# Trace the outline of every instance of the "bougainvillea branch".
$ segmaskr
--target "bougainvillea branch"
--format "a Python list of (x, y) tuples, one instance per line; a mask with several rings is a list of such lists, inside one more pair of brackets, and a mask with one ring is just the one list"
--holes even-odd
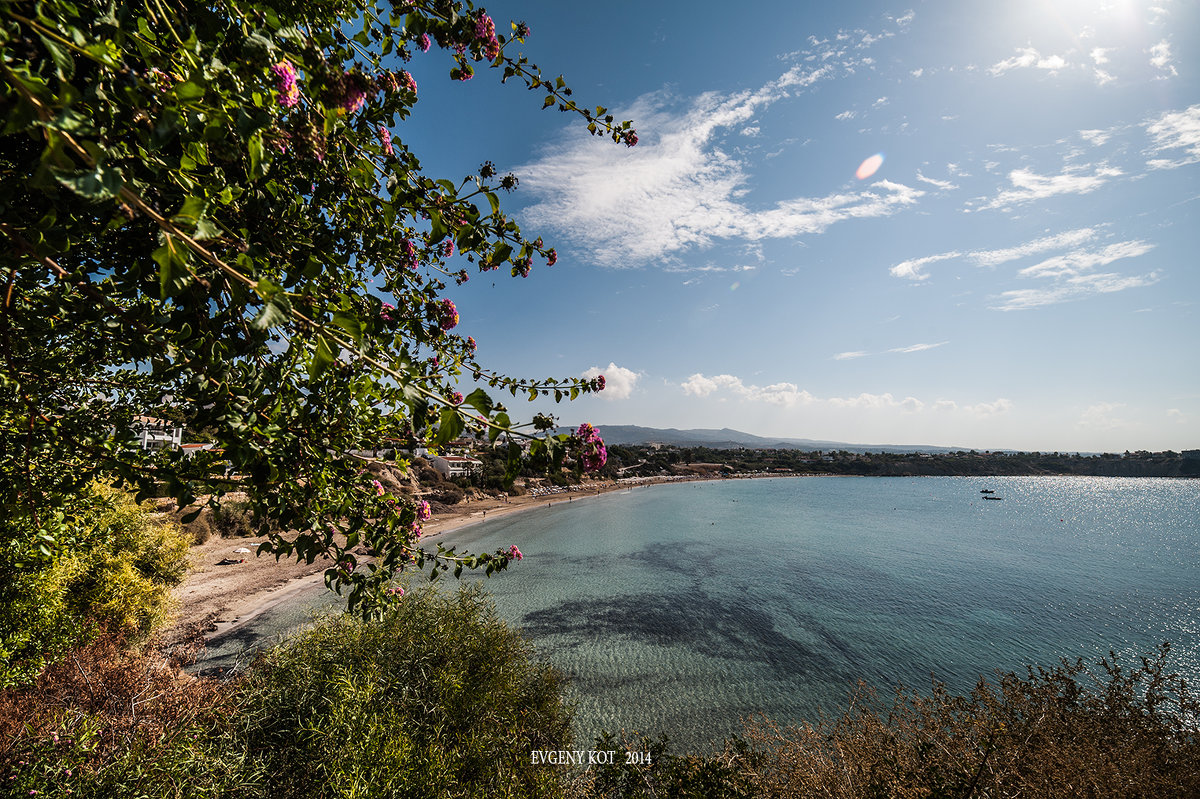
[[(236, 488), (246, 493), (270, 555), (333, 559), (326, 580), (363, 613), (374, 613), (399, 596), (388, 581), (409, 564), (430, 570), (503, 569), (521, 554), (515, 547), (477, 555), (420, 545), (421, 506), (373, 489), (359, 451), (383, 440), (438, 447), (473, 428), (517, 459), (516, 436), (532, 437), (531, 457), (555, 470), (568, 458), (589, 469), (604, 463), (604, 445), (592, 428), (555, 436), (541, 416), (527, 433), (482, 387), (464, 395), (454, 387), (459, 376), (522, 396), (564, 399), (603, 389), (601, 380), (523, 381), (484, 368), (442, 278), (468, 281), (468, 268), (528, 276), (536, 257), (553, 267), (558, 252), (524, 233), (501, 208), (499, 193), (516, 189), (518, 179), (485, 162), (468, 180), (425, 176), (405, 140), (419, 86), (403, 65), (414, 57), (448, 59), (449, 81), (471, 80), (478, 67), (546, 92), (544, 106), (579, 114), (590, 132), (633, 147), (638, 135), (603, 109), (577, 106), (562, 78), (550, 80), (512, 48), (530, 34), (523, 22), (501, 35), (493, 18), (470, 3), (432, 0), (384, 5), (365, 0), (280, 5), (272, 0), (150, 0), (141, 4), (0, 1), (0, 274), (6, 275), (0, 327), (0, 490), (11, 513), (0, 523), (0, 541), (11, 554), (67, 545), (69, 521), (60, 510), (81, 486), (98, 477), (134, 485), (142, 495), (167, 491), (184, 507)], [(196, 456), (134, 448), (129, 425), (140, 415), (180, 416), (215, 442), (218, 448)], [(10, 557), (0, 569), (38, 569), (37, 553)], [(375, 558), (361, 565), (351, 552), (366, 545)]]

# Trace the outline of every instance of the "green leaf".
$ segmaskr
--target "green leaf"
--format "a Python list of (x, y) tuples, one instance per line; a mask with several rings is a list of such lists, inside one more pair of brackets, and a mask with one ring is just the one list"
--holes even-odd
[(206, 95), (206, 86), (191, 79), (174, 87), (174, 93), (177, 99), (182, 103), (200, 99)]
[(309, 364), (309, 376), (310, 380), (314, 380), (323, 373), (336, 358), (334, 351), (327, 339), (322, 336), (318, 336), (316, 345), (313, 356)]
[(248, 144), (248, 149), (250, 160), (250, 178), (255, 179), (264, 177), (269, 169), (271, 161), (271, 156), (264, 145), (262, 131), (255, 132), (251, 137)]
[(161, 296), (165, 298), (175, 296), (188, 286), (192, 279), (192, 275), (187, 268), (187, 263), (190, 258), (190, 251), (175, 238), (167, 235), (164, 244), (154, 251), (152, 258), (159, 265), (160, 288)]
[(458, 411), (452, 408), (444, 408), (440, 414), (438, 429), (434, 437), (434, 445), (443, 445), (459, 437), (464, 429), (464, 422)]
[(466, 397), (463, 404), (468, 405), (476, 409), (486, 416), (490, 414), (494, 404), (492, 400), (483, 389), (477, 388)]
[(489, 260), (489, 265), (497, 266), (506, 261), (511, 256), (513, 249), (509, 244), (501, 242), (493, 252)]
[(340, 327), (344, 329), (349, 333), (356, 343), (361, 343), (362, 335), (362, 325), (359, 319), (345, 312), (336, 312), (333, 317), (333, 322)]
[(59, 76), (65, 79), (70, 79), (74, 73), (74, 60), (71, 54), (63, 47), (56, 42), (38, 33), (38, 37), (50, 55), (56, 66), (57, 70)]
[(110, 198), (116, 195), (123, 186), (123, 178), (119, 168), (100, 165), (93, 170), (84, 172), (70, 172), (54, 171), (55, 178), (62, 185), (77, 194), (88, 199), (97, 200)]
[(260, 310), (251, 322), (251, 326), (258, 330), (266, 330), (272, 327), (278, 327), (290, 320), (292, 308), (290, 301), (286, 294), (278, 293), (273, 296)]

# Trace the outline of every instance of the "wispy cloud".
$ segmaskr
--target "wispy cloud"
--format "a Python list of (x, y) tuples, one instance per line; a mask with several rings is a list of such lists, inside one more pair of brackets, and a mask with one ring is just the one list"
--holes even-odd
[(1150, 58), (1150, 64), (1157, 70), (1159, 78), (1166, 78), (1178, 76), (1178, 72), (1173, 62), (1170, 43), (1165, 39), (1153, 45), (1149, 50)]
[(904, 261), (890, 268), (890, 272), (893, 276), (915, 280), (926, 280), (929, 276), (922, 268), (932, 263), (957, 259), (963, 259), (979, 267), (993, 267), (1012, 261), (1043, 253), (1081, 245), (1095, 238), (1098, 231), (1094, 228), (1081, 228), (1035, 239), (1014, 247), (989, 250), (979, 250), (967, 252), (953, 251)]
[(860, 358), (867, 356), (869, 353), (865, 351), (846, 351), (834, 355), (833, 360), (848, 360)]
[(1161, 279), (1157, 271), (1142, 275), (1122, 275), (1114, 273), (1086, 274), (1074, 275), (1058, 280), (1047, 287), (1006, 291), (999, 295), (999, 303), (991, 307), (997, 310), (1007, 311), (1026, 310), (1081, 299), (1090, 295), (1112, 293), (1152, 285)]
[(1081, 250), (1054, 257), (1019, 270), (1018, 275), (1025, 277), (1066, 277), (1083, 274), (1099, 266), (1105, 266), (1118, 260), (1141, 256), (1153, 250), (1155, 245), (1142, 241), (1134, 241), (1117, 242), (1098, 250)]
[(1200, 105), (1193, 105), (1184, 110), (1168, 112), (1155, 119), (1145, 123), (1146, 130), (1151, 139), (1151, 153), (1156, 155), (1175, 150), (1183, 150), (1184, 154), (1171, 159), (1155, 158), (1148, 161), (1147, 166), (1155, 169), (1174, 168), (1194, 164), (1200, 162)]
[(888, 352), (893, 353), (899, 353), (906, 354), (928, 350), (943, 346), (949, 343), (949, 341), (943, 341), (935, 343), (920, 343), (908, 346), (889, 349)]
[(1055, 196), (1071, 194), (1080, 195), (1089, 193), (1104, 185), (1109, 180), (1124, 174), (1119, 168), (1108, 166), (1096, 166), (1090, 174), (1086, 174), (1083, 167), (1072, 167), (1060, 174), (1047, 176), (1037, 174), (1032, 169), (1026, 168), (1011, 170), (1008, 175), (1012, 188), (1001, 191), (996, 197), (982, 205), (977, 210), (1005, 208), (1040, 200)]
[(549, 149), (538, 161), (515, 169), (536, 201), (522, 213), (532, 225), (561, 231), (589, 249), (590, 255), (603, 265), (617, 267), (669, 261), (681, 253), (728, 241), (749, 242), (816, 234), (847, 220), (889, 216), (914, 203), (925, 194), (921, 189), (886, 180), (821, 196), (789, 198), (767, 205), (751, 205), (745, 198), (752, 183), (751, 169), (738, 148), (726, 146), (732, 135), (757, 128), (755, 117), (774, 104), (820, 82), (848, 75), (869, 63), (862, 51), (880, 38), (895, 35), (894, 30), (871, 36), (864, 31), (842, 31), (832, 40), (812, 40), (812, 48), (793, 55), (801, 61), (762, 87), (732, 94), (708, 93), (687, 100), (659, 92), (640, 97), (624, 115), (637, 119), (643, 137), (635, 149), (616, 148), (599, 139), (572, 139)]
[(918, 181), (934, 186), (936, 188), (946, 191), (957, 189), (957, 185), (949, 181), (940, 180), (924, 176), (919, 169), (916, 175)]
[(698, 372), (679, 385), (685, 394), (699, 398), (730, 399), (790, 407), (799, 406), (821, 406), (827, 408), (872, 411), (899, 411), (906, 414), (929, 413), (958, 413), (985, 418), (1007, 413), (1014, 406), (1010, 399), (999, 398), (991, 402), (972, 404), (961, 404), (945, 398), (927, 402), (912, 396), (899, 397), (889, 392), (881, 393), (864, 392), (854, 396), (820, 398), (792, 383), (783, 382), (765, 386), (747, 384), (739, 377), (727, 374), (708, 376)]

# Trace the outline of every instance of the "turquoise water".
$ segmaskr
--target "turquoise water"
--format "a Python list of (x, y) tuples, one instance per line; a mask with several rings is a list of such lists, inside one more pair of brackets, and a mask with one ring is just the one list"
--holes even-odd
[[(764, 712), (781, 723), (814, 717), (820, 707), (836, 713), (859, 678), (878, 686), (928, 687), (931, 673), (957, 691), (968, 690), (980, 676), (1075, 657), (1094, 659), (1113, 650), (1127, 658), (1149, 653), (1165, 639), (1173, 643), (1172, 667), (1193, 681), (1200, 678), (1200, 481), (1108, 478), (895, 478), (822, 477), (673, 484), (594, 497), (476, 525), (446, 536), (449, 542), (477, 551), (518, 544), (526, 558), (507, 573), (485, 581), (502, 615), (526, 631), (544, 655), (570, 676), (581, 744), (603, 729), (664, 733), (684, 748), (716, 745), (749, 714)], [(994, 489), (1003, 501), (983, 501), (982, 488)]]

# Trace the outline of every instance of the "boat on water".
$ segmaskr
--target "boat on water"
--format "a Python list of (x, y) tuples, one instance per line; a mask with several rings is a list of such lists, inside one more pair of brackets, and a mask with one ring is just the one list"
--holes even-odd
[(979, 492), (982, 494), (994, 494), (995, 492), (994, 490), (990, 489), (983, 489)]
[(989, 496), (984, 496), (983, 499), (988, 500), (992, 500), (999, 501), (1003, 499), (1003, 497), (987, 495)]

